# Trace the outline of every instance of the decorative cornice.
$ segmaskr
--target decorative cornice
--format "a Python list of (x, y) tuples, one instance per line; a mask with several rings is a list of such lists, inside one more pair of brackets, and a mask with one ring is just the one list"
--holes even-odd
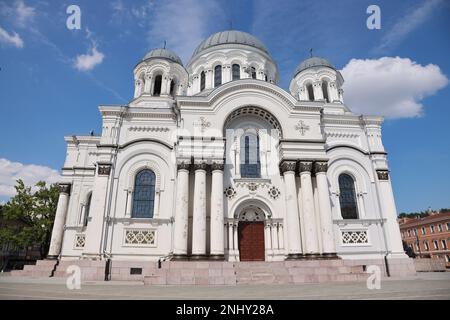
[(128, 128), (129, 131), (144, 132), (166, 132), (170, 130), (168, 127), (158, 127), (140, 126), (133, 126)]
[(328, 169), (328, 163), (326, 162), (315, 162), (314, 165), (314, 169), (315, 173), (326, 173)]
[(71, 184), (69, 183), (59, 183), (59, 189), (60, 193), (64, 193), (65, 194), (70, 195), (71, 189)]
[(299, 165), (299, 169), (300, 173), (303, 172), (311, 172), (312, 170), (312, 166), (313, 162), (307, 161), (300, 161)]
[(297, 165), (296, 161), (283, 161), (280, 165), (280, 170), (283, 175), (286, 172), (295, 172), (296, 170)]
[(379, 180), (389, 180), (389, 171), (387, 170), (376, 170), (377, 174)]

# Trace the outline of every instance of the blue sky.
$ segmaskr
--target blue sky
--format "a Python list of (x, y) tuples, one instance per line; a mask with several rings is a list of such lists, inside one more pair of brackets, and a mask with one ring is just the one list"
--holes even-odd
[[(450, 42), (447, 37), (450, 26), (450, 3), (444, 0), (408, 1), (276, 1), (265, 0), (243, 1), (162, 1), (105, 1), (0, 0), (0, 107), (1, 111), (0, 142), (0, 200), (6, 200), (11, 193), (14, 179), (20, 177), (30, 183), (40, 179), (55, 181), (65, 158), (64, 135), (89, 133), (92, 129), (100, 133), (101, 123), (98, 104), (124, 104), (131, 99), (133, 92), (133, 68), (149, 49), (162, 46), (164, 41), (187, 62), (197, 44), (212, 33), (233, 27), (253, 34), (265, 43), (278, 65), (281, 77), (280, 86), (286, 89), (297, 64), (308, 56), (309, 48), (313, 48), (315, 55), (326, 57), (341, 69), (346, 81), (344, 99), (355, 112), (386, 115), (383, 131), (384, 146), (389, 153), (391, 173), (398, 211), (413, 211), (433, 208), (450, 207), (450, 132), (448, 128), (450, 117), (450, 87), (447, 82), (450, 72)], [(81, 8), (81, 30), (66, 29), (66, 9), (73, 3)], [(367, 7), (375, 3), (381, 8), (381, 30), (370, 30), (366, 27)], [(358, 71), (362, 71), (364, 78), (357, 78)]]

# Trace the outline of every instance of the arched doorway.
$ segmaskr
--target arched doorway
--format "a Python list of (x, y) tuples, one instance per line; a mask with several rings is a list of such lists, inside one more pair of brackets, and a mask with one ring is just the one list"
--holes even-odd
[(239, 255), (240, 261), (265, 261), (265, 249), (264, 226), (265, 215), (263, 211), (256, 206), (251, 205), (243, 209), (239, 215), (238, 232), (238, 237)]

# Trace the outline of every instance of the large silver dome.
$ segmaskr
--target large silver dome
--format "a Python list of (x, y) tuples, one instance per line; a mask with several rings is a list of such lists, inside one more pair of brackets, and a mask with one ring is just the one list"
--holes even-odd
[(251, 46), (259, 49), (269, 55), (268, 51), (264, 44), (259, 40), (255, 37), (245, 32), (234, 30), (228, 30), (213, 34), (205, 40), (201, 42), (195, 50), (192, 56), (191, 60), (196, 56), (200, 54), (204, 51), (212, 47), (220, 45), (229, 44), (235, 44)]
[(183, 66), (181, 59), (173, 52), (171, 50), (159, 48), (160, 49), (154, 49), (149, 52), (144, 56), (143, 60), (145, 60), (153, 58), (159, 58), (166, 59), (179, 64)]

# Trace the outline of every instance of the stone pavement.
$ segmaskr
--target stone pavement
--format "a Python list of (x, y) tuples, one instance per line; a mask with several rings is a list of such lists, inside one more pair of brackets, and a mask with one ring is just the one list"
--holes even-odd
[(140, 282), (130, 282), (112, 281), (108, 282), (86, 281), (82, 283), (80, 290), (67, 290), (65, 280), (61, 278), (43, 278), (11, 277), (0, 275), (0, 300), (13, 299), (171, 299), (175, 300), (182, 299), (315, 299), (437, 299), (450, 300), (450, 272), (442, 272), (440, 273), (419, 273), (415, 276), (401, 279), (390, 278), (381, 280), (381, 289), (368, 290), (365, 281), (349, 282), (291, 285), (207, 286), (170, 286), (144, 285)]

